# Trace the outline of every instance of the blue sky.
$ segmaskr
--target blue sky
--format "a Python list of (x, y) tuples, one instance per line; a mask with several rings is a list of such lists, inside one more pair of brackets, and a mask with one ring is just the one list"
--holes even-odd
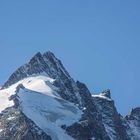
[(6, 80), (15, 69), (26, 62), (34, 54), (39, 51), (44, 52), (49, 50), (53, 52), (57, 57), (61, 59), (64, 65), (75, 80), (79, 80), (86, 83), (92, 93), (97, 93), (105, 89), (110, 88), (112, 92), (112, 96), (116, 103), (118, 109), (123, 115), (128, 113), (133, 107), (140, 106), (140, 38), (140, 0), (131, 1), (133, 0), (119, 0), (115, 1), (107, 0), (108, 1), (100, 0), (72, 0), (68, 1), (64, 0), (26, 0), (22, 1), (16, 0), (5, 0), (0, 2), (0, 84), (4, 83)]

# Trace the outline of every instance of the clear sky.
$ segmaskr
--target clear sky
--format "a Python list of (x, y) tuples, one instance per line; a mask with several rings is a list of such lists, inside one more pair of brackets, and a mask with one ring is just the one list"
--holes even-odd
[(64, 65), (75, 80), (79, 80), (86, 83), (92, 93), (97, 93), (105, 89), (110, 88), (112, 92), (112, 96), (116, 103), (118, 109), (123, 115), (128, 113), (132, 107), (140, 106), (140, 0), (70, 0), (1, 0), (0, 3), (0, 84), (4, 83), (6, 80), (15, 69), (26, 62), (34, 54), (39, 51), (44, 52), (49, 50), (53, 52), (57, 57), (61, 59)]

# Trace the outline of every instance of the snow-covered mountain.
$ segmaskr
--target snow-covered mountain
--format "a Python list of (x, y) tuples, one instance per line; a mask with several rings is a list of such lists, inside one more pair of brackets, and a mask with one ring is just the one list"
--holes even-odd
[(65, 69), (60, 60), (55, 57), (53, 53), (49, 52), (43, 53), (45, 54), (38, 53), (27, 63), (16, 70), (9, 78), (4, 84), (0, 90), (0, 140), (140, 140), (140, 107), (133, 109), (131, 113), (124, 118), (118, 113), (111, 96), (110, 90), (106, 90), (102, 92), (98, 95), (92, 95), (86, 86), (86, 85), (78, 81), (74, 81), (69, 74)]

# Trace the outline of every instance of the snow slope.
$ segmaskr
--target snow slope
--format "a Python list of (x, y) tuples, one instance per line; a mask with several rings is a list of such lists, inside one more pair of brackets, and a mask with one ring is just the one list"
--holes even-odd
[(82, 111), (79, 110), (74, 104), (67, 101), (61, 98), (57, 93), (58, 89), (53, 85), (54, 79), (49, 78), (47, 75), (41, 75), (35, 75), (24, 79), (6, 89), (0, 90), (0, 111), (4, 110), (6, 108), (14, 105), (13, 101), (9, 101), (9, 97), (12, 95), (16, 94), (16, 87), (20, 84), (24, 84), (22, 85), (26, 88), (24, 89), (20, 89), (17, 94), (18, 99), (20, 103), (20, 108), (25, 115), (30, 119), (45, 132), (52, 137), (53, 140), (70, 140), (74, 139), (72, 138), (65, 133), (65, 132), (61, 127), (62, 125), (66, 125), (68, 126), (78, 121), (81, 117)]

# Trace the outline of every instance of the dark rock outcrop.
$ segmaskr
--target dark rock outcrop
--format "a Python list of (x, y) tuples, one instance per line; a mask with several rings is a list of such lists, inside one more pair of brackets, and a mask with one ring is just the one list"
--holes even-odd
[(127, 135), (126, 129), (123, 123), (123, 121), (122, 116), (118, 113), (116, 108), (114, 104), (114, 102), (111, 98), (110, 90), (106, 90), (104, 91), (98, 96), (93, 96), (93, 100), (95, 103), (97, 109), (101, 115), (102, 117), (102, 123), (105, 127), (105, 129), (108, 134), (111, 140), (111, 138), (118, 140), (128, 140), (130, 139)]
[(111, 92), (108, 88), (107, 90), (104, 90), (101, 94), (101, 95), (111, 99)]
[(77, 82), (77, 86), (79, 90), (79, 95), (80, 93), (81, 100), (83, 107), (84, 111), (83, 109), (84, 115), (83, 113), (82, 117), (79, 122), (76, 123), (71, 126), (67, 127), (66, 129), (67, 133), (78, 140), (89, 140), (93, 137), (103, 140), (109, 140), (108, 134), (106, 133), (104, 125), (102, 123), (102, 117), (96, 108), (94, 101), (93, 99), (92, 101), (92, 97), (90, 93), (90, 92), (86, 86), (86, 85), (78, 81)]
[(129, 136), (132, 140), (139, 140), (140, 138), (140, 107), (139, 107), (132, 109), (132, 110), (129, 115), (126, 116), (125, 119), (126, 124), (127, 132)]
[(51, 140), (51, 137), (49, 136), (44, 132), (29, 119), (21, 112), (17, 109), (13, 107), (9, 108), (8, 107), (5, 111), (4, 110), (0, 116), (0, 140)]

